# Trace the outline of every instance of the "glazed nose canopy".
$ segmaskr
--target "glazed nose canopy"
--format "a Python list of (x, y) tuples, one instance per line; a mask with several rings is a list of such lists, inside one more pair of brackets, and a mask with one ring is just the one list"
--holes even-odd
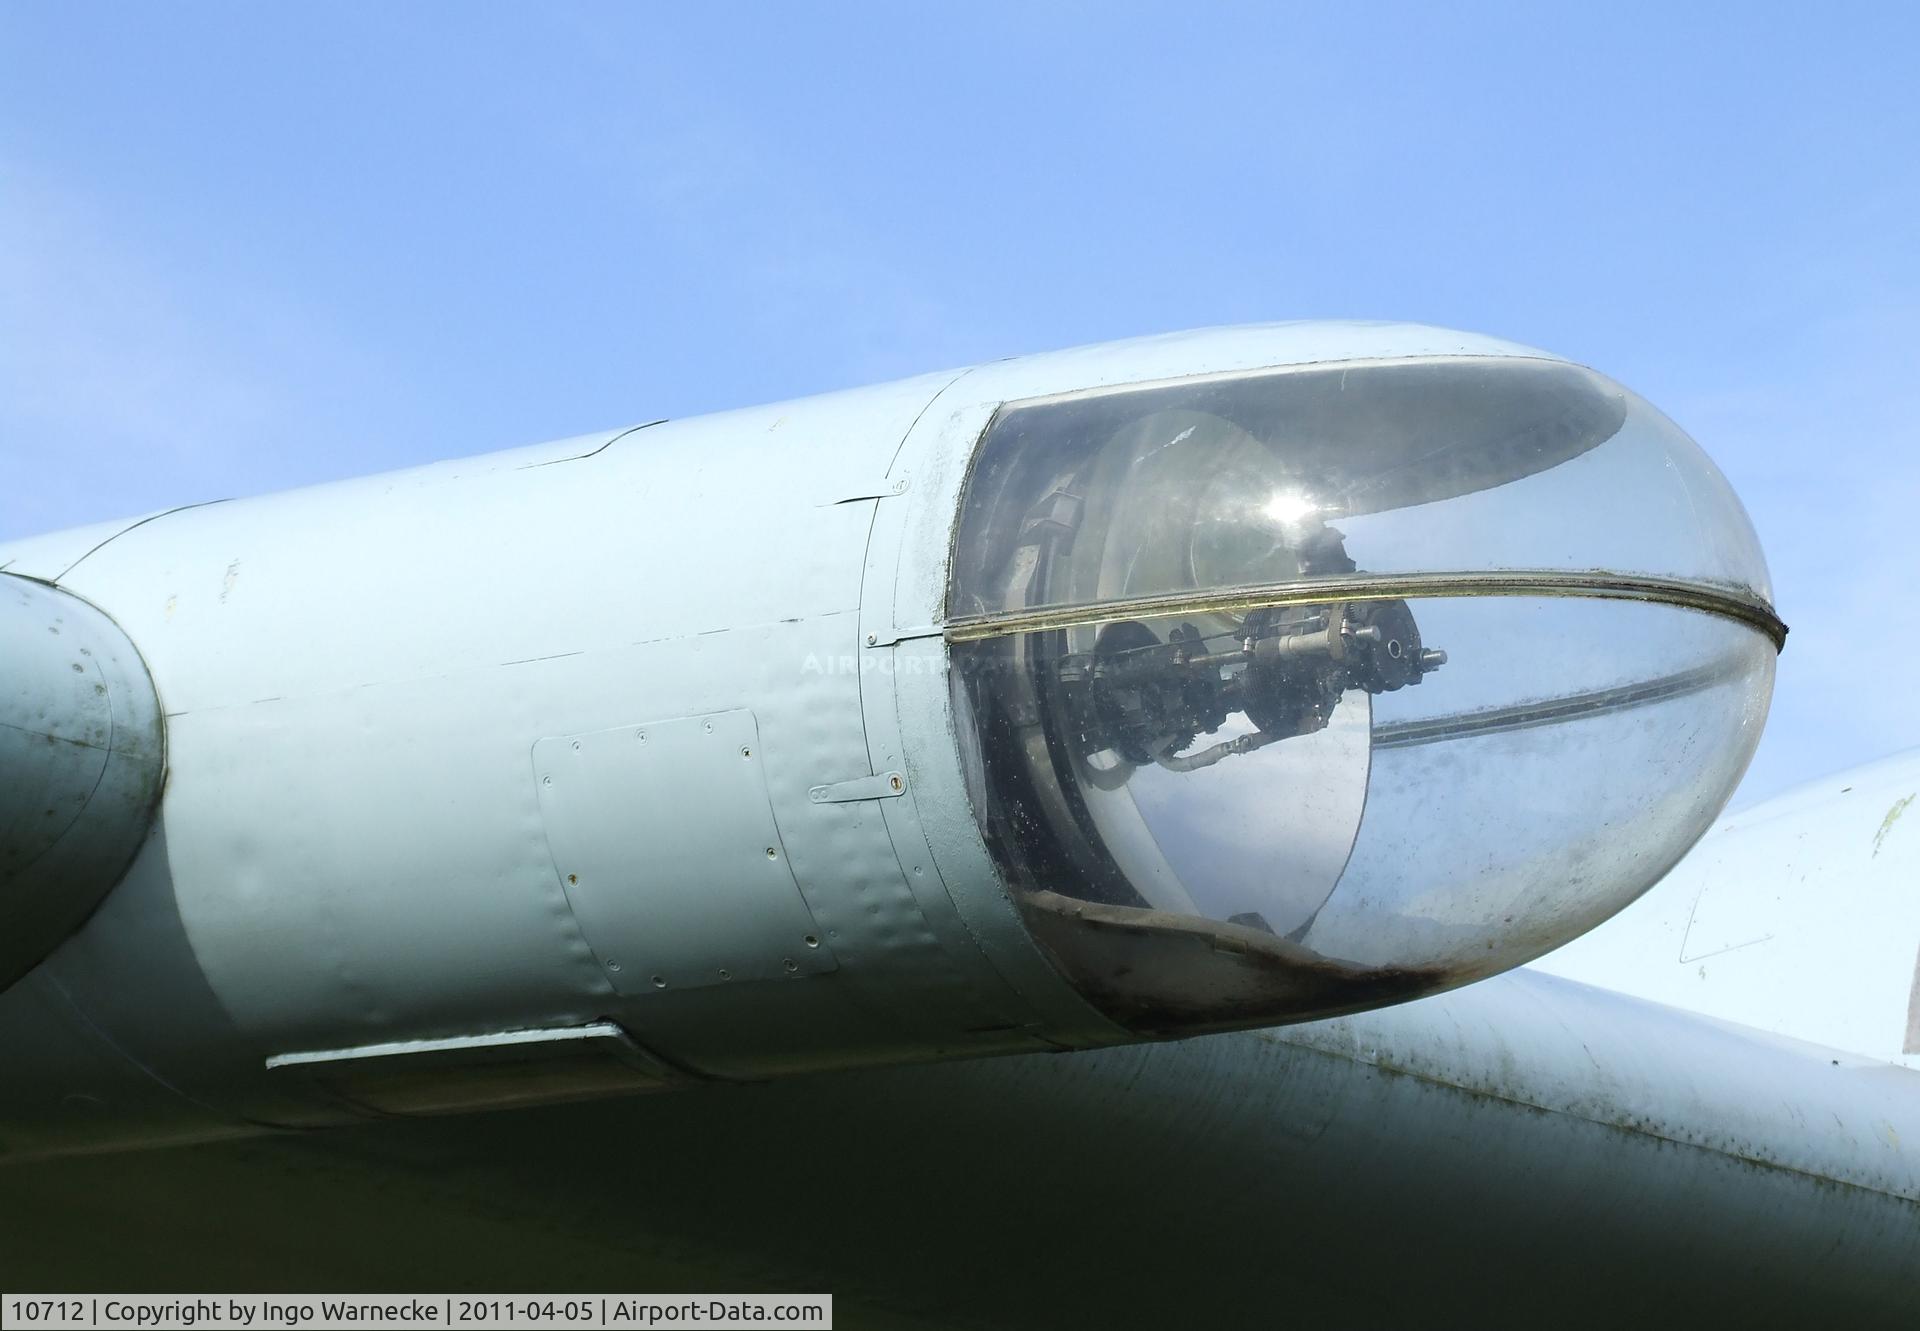
[(984, 433), (961, 506), (947, 627), (961, 702), (976, 736), (967, 753), (977, 814), (1033, 934), (1063, 973), (1105, 1013), (1140, 1033), (1168, 1034), (1311, 1018), (1408, 999), (1516, 966), (1587, 930), (1644, 892), (1708, 828), (1745, 768), (1764, 723), (1783, 626), (1772, 613), (1764, 559), (1740, 502), (1701, 450), (1650, 405), (1590, 370), (1547, 359), (1478, 357), (1343, 363), (1190, 379), (1008, 404)]

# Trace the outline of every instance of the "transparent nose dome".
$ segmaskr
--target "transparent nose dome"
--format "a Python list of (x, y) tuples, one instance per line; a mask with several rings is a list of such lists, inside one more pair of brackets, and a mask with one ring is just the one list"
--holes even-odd
[(963, 501), (951, 581), (949, 631), (961, 708), (971, 720), (970, 781), (989, 844), (1035, 936), (1063, 973), (1107, 1015), (1141, 1033), (1166, 1034), (1304, 1019), (1416, 997), (1516, 966), (1587, 930), (1644, 892), (1707, 829), (1744, 771), (1765, 720), (1780, 639), (1760, 547), (1737, 499), (1703, 452), (1653, 407), (1592, 371), (1546, 359), (1464, 357), (1349, 363), (1186, 380), (1007, 404), (983, 437)]

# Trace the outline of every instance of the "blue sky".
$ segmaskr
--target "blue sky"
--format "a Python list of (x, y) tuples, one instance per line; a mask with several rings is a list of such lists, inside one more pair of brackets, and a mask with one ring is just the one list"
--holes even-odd
[(1404, 318), (1488, 331), (1564, 353), (1612, 374), (1664, 407), (1720, 461), (1755, 515), (1794, 636), (1783, 660), (1774, 716), (1743, 798), (1920, 742), (1920, 624), (1911, 577), (1920, 557), (1920, 127), (1920, 5), (1174, 5), (52, 4), (9, 0), (0, 24), (0, 537), (876, 380), (1051, 347), (1200, 325), (1297, 317)]

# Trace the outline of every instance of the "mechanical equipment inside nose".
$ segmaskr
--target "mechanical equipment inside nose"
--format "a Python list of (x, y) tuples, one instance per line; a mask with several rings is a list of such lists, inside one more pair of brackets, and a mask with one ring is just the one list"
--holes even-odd
[(1336, 1011), (1458, 984), (1542, 951), (1573, 919), (1606, 914), (1651, 882), (1644, 870), (1688, 845), (1717, 804), (1744, 718), (1771, 685), (1764, 566), (1736, 501), (1698, 449), (1646, 403), (1589, 371), (1550, 360), (1435, 358), (1213, 377), (1010, 404), (984, 436), (962, 506), (951, 595), (956, 668), (977, 734), (973, 784), (990, 842), (1042, 947), (1104, 1011), (1139, 1030), (1166, 1031)]

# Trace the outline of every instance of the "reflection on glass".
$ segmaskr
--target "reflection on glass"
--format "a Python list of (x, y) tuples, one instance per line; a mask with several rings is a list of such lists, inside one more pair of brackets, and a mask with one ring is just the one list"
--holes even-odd
[[(1594, 373), (1548, 360), (1458, 359), (1329, 366), (1055, 399), (1005, 408), (984, 437), (960, 515), (951, 607), (985, 629), (952, 645), (962, 708), (974, 724), (973, 793), (991, 847), (1037, 940), (1082, 992), (1125, 1026), (1158, 1035), (1326, 1015), (1428, 993), (1521, 963), (1605, 919), (1662, 875), (1717, 815), (1751, 755), (1771, 692), (1774, 646), (1748, 623), (1673, 605), (1553, 596), (1340, 597), (1343, 577), (1520, 569), (1623, 571), (1765, 595), (1766, 569), (1739, 503), (1699, 450), (1657, 412)], [(992, 630), (993, 616), (1075, 605), (1089, 609), (1056, 628)], [(1275, 584), (1293, 590), (1224, 607), (1217, 592)], [(1175, 594), (1181, 606), (1131, 614), (1127, 603)]]
[(1765, 561), (1738, 498), (1699, 448), (1655, 408), (1589, 370), (1559, 362), (1516, 358), (1457, 358), (1305, 367), (1015, 404), (1002, 410), (980, 445), (961, 514), (949, 611), (956, 618), (1146, 595), (1237, 587), (1309, 577), (1481, 570), (1596, 570), (1687, 579), (1769, 598)]

